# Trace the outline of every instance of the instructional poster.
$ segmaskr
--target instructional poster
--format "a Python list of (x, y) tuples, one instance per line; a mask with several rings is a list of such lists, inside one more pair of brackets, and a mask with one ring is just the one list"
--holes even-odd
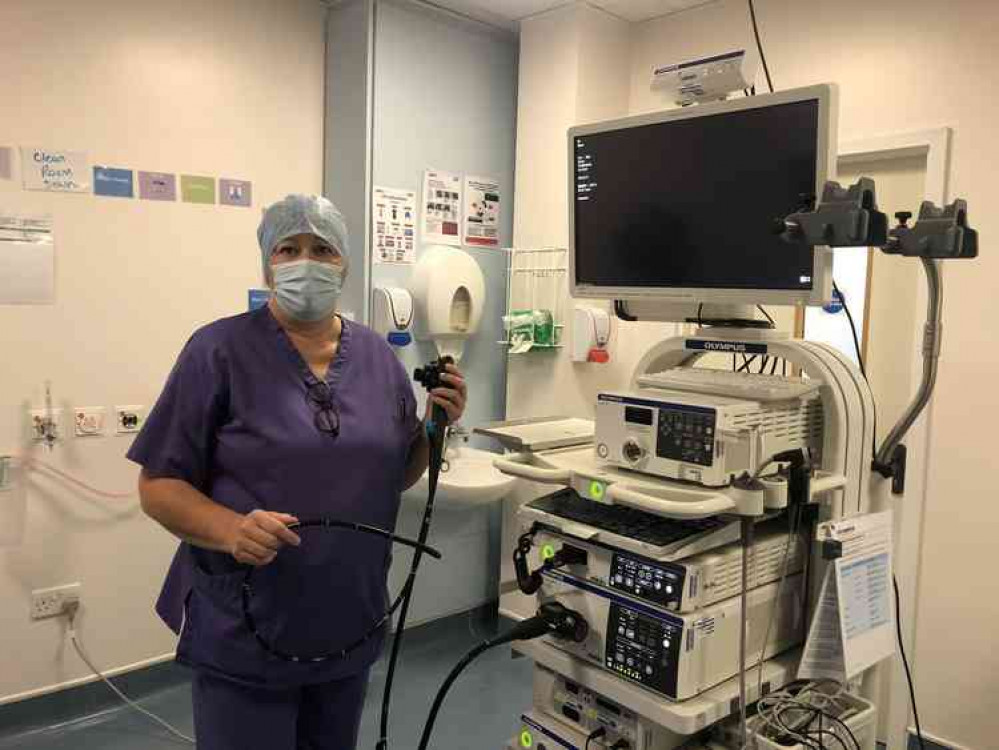
[(436, 170), (426, 170), (424, 176), (422, 213), (422, 241), (426, 244), (443, 244), (461, 246), (460, 232), (462, 201), (462, 180), (460, 175)]
[(415, 260), (416, 201), (416, 193), (412, 190), (396, 189), (376, 186), (373, 190), (373, 233), (374, 263), (412, 264)]
[(465, 197), (464, 226), (464, 244), (483, 247), (499, 247), (500, 194), (498, 181), (494, 179), (470, 176), (466, 176), (464, 185)]
[(89, 192), (91, 183), (91, 169), (85, 152), (55, 150), (39, 148), (21, 147), (23, 187), (28, 190), (71, 192)]
[(819, 541), (839, 544), (842, 554), (827, 569), (799, 668), (798, 677), (802, 679), (829, 678), (845, 682), (895, 652), (895, 633), (891, 599), (892, 581), (892, 515), (890, 511), (821, 524), (816, 535)]

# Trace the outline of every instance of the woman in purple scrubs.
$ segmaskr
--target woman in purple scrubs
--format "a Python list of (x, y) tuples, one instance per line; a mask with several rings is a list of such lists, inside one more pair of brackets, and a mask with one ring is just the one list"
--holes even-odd
[[(410, 381), (390, 346), (370, 329), (334, 314), (350, 254), (342, 214), (325, 198), (292, 195), (266, 209), (258, 231), (265, 278), (273, 293), (267, 307), (210, 324), (194, 333), (179, 357), (160, 398), (128, 455), (142, 466), (139, 489), (145, 512), (182, 540), (156, 607), (163, 620), (180, 636), (176, 660), (192, 667), (195, 726), (199, 750), (349, 750), (355, 747), (368, 672), (383, 647), (384, 630), (344, 657), (317, 662), (290, 662), (266, 652), (244, 624), (240, 596), (246, 566), (254, 566), (253, 615), (263, 636), (284, 653), (312, 655), (336, 652), (364, 636), (386, 611), (390, 542), (374, 536), (341, 530), (288, 529), (298, 519), (329, 517), (393, 530), (401, 493), (426, 471), (429, 449)], [(463, 414), (467, 390), (460, 371), (450, 366), (446, 386), (432, 392), (427, 405), (440, 404), (453, 422)]]

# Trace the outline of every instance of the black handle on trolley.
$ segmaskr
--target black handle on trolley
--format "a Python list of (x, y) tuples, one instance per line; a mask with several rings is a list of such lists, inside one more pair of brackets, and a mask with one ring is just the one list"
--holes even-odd
[(533, 534), (529, 532), (520, 536), (516, 547), (513, 553), (513, 560), (518, 586), (522, 593), (529, 595), (533, 595), (541, 588), (543, 581), (540, 571), (530, 571), (527, 560), (527, 555), (531, 549)]
[(540, 589), (543, 583), (542, 572), (570, 565), (586, 565), (588, 556), (585, 551), (569, 545), (565, 545), (545, 559), (540, 567), (534, 571), (530, 570), (527, 561), (527, 555), (533, 547), (533, 538), (537, 528), (533, 528), (519, 537), (517, 545), (513, 553), (513, 561), (519, 589), (525, 594), (533, 595)]

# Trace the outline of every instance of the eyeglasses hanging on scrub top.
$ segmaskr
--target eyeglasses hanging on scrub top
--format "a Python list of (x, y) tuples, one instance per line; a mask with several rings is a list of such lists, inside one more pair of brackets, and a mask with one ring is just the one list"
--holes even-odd
[(334, 403), (332, 390), (326, 382), (318, 381), (307, 386), (306, 400), (314, 410), (314, 424), (317, 429), (333, 438), (338, 436), (340, 428), (339, 414)]

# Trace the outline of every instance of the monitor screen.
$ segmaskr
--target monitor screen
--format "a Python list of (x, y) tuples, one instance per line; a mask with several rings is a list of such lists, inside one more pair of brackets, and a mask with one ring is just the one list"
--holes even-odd
[(600, 287), (655, 287), (807, 291), (813, 288), (814, 250), (786, 243), (773, 233), (773, 221), (799, 208), (802, 195), (813, 195), (816, 189), (819, 128), (819, 101), (809, 100), (609, 130), (574, 137), (574, 227), (576, 284)]

